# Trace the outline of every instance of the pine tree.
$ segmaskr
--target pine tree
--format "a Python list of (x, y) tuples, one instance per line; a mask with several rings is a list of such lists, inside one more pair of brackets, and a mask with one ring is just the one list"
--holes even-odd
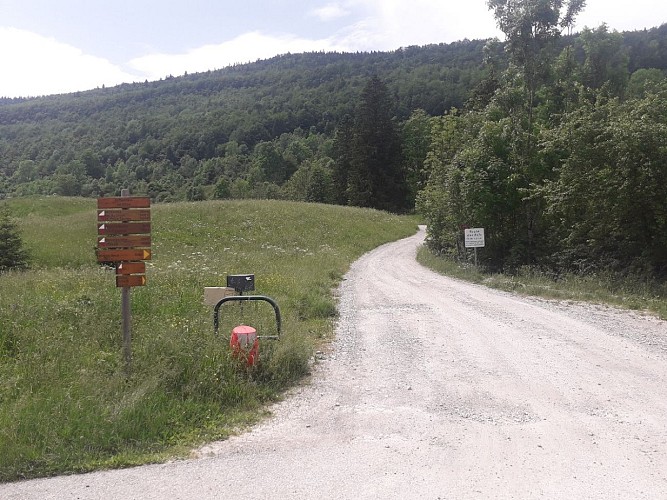
[(340, 205), (347, 205), (349, 200), (348, 193), (348, 177), (351, 167), (353, 146), (354, 142), (354, 121), (351, 116), (345, 115), (341, 121), (336, 131), (333, 145), (335, 161), (333, 168), (332, 176), (334, 193), (334, 202)]
[(28, 254), (24, 247), (15, 223), (11, 219), (7, 207), (0, 207), (0, 273), (12, 269), (24, 269), (28, 267)]
[(393, 119), (393, 107), (388, 88), (377, 76), (369, 80), (362, 93), (360, 105), (357, 112), (354, 129), (354, 146), (352, 152), (352, 159), (348, 176), (348, 194), (349, 204), (376, 208), (391, 211), (400, 211), (406, 208), (407, 196), (407, 185), (402, 163), (401, 145), (399, 133)]

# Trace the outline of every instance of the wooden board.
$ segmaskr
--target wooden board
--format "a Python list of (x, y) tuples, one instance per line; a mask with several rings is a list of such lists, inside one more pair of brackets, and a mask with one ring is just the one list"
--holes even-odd
[(124, 249), (120, 250), (97, 250), (97, 262), (116, 262), (133, 261), (150, 260), (152, 256), (150, 249)]
[(150, 208), (150, 197), (108, 197), (106, 198), (97, 198), (97, 208), (100, 209), (123, 208)]
[(121, 262), (116, 269), (116, 275), (146, 274), (145, 273), (146, 266), (144, 262)]
[(117, 235), (140, 234), (146, 234), (151, 232), (151, 222), (124, 222), (122, 223), (106, 223), (98, 225), (98, 235)]
[(119, 221), (150, 221), (151, 217), (150, 209), (131, 209), (111, 210), (108, 209), (104, 210), (98, 211), (98, 222)]
[(145, 275), (116, 275), (116, 287), (125, 287), (146, 286), (146, 279)]
[(128, 236), (106, 236), (98, 239), (98, 247), (101, 249), (136, 248), (143, 247), (151, 247), (151, 236), (130, 235)]

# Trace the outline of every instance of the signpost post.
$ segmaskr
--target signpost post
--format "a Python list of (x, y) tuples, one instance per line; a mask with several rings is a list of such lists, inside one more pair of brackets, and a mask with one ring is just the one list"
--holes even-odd
[(465, 240), (465, 248), (474, 248), (474, 261), (476, 267), (477, 265), (477, 248), (485, 247), (485, 239), (484, 228), (470, 228), (464, 230)]
[(121, 308), (123, 339), (123, 350), (126, 368), (129, 374), (132, 359), (131, 342), (131, 314), (130, 293), (131, 287), (146, 285), (145, 261), (152, 258), (151, 247), (150, 197), (130, 197), (129, 190), (123, 189), (120, 197), (97, 198), (98, 232), (98, 247), (96, 251), (98, 263), (114, 263), (116, 267), (116, 286), (121, 288)]

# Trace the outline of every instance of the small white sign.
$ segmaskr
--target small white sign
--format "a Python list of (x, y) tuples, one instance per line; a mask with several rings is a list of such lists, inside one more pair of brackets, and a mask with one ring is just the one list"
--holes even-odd
[(465, 248), (479, 248), (485, 246), (485, 239), (484, 228), (472, 228), (464, 230), (465, 236)]

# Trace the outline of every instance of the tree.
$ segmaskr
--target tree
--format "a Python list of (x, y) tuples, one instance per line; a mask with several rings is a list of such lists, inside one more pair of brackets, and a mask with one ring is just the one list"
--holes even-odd
[(353, 149), (354, 139), (354, 119), (349, 115), (345, 115), (335, 132), (333, 147), (333, 153), (335, 160), (332, 174), (335, 203), (342, 205), (347, 205), (349, 200), (348, 195), (348, 176), (352, 166)]
[(560, 158), (559, 178), (545, 186), (548, 209), (559, 245), (555, 252), (561, 266), (575, 271), (596, 271), (600, 269), (664, 278), (667, 274), (667, 148), (664, 139), (667, 135), (667, 84), (663, 84), (644, 98), (622, 101), (601, 96), (570, 114), (561, 126), (549, 134), (548, 151)]
[(370, 79), (363, 90), (355, 121), (352, 155), (347, 188), (349, 204), (391, 211), (399, 211), (405, 209), (407, 204), (407, 186), (401, 160), (401, 147), (400, 138), (393, 119), (393, 105), (386, 84), (376, 76)]
[[(544, 81), (549, 69), (548, 63), (554, 52), (555, 46), (553, 42), (560, 37), (563, 30), (572, 28), (576, 17), (585, 5), (585, 0), (505, 0), (487, 0), (487, 6), (493, 11), (498, 27), (506, 36), (506, 45), (512, 62), (523, 70), (526, 88), (530, 97), (534, 97), (534, 93), (540, 83)], [(566, 4), (565, 12), (562, 12), (563, 4)]]
[(660, 84), (665, 81), (665, 74), (660, 70), (653, 68), (647, 69), (640, 69), (634, 72), (630, 77), (627, 88), (627, 96), (631, 98), (644, 98), (648, 93), (656, 91)]
[(433, 119), (431, 135), (431, 145), (425, 161), (425, 167), (430, 173), (426, 187), (418, 194), (416, 207), (428, 222), (428, 244), (433, 251), (460, 257), (461, 249), (458, 244), (460, 228), (469, 219), (464, 208), (465, 198), (462, 193), (462, 171), (454, 160), (462, 144), (471, 140), (465, 131), (468, 120), (454, 113)]
[(270, 182), (280, 185), (284, 183), (293, 172), (290, 165), (277, 149), (274, 142), (260, 142), (255, 147), (252, 157), (253, 168), (258, 168), (262, 173), (262, 178)]
[(200, 185), (191, 184), (187, 187), (186, 192), (186, 197), (187, 201), (201, 201), (205, 200), (205, 194), (202, 186)]
[(324, 167), (318, 163), (315, 163), (311, 168), (307, 186), (306, 187), (305, 199), (309, 202), (330, 203), (332, 200), (332, 179), (330, 169)]
[(39, 178), (39, 172), (38, 165), (32, 160), (21, 160), (17, 169), (12, 177), (12, 181), (16, 184), (25, 183), (31, 182)]
[(220, 177), (216, 183), (213, 195), (215, 199), (227, 199), (231, 197), (231, 191), (230, 184), (229, 180), (224, 177)]
[(410, 117), (403, 126), (402, 133), (403, 156), (407, 180), (409, 203), (414, 204), (418, 192), (425, 187), (428, 179), (428, 170), (423, 166), (428, 152), (431, 141), (431, 119), (424, 110), (418, 109), (412, 113)]
[(628, 56), (623, 47), (623, 36), (616, 31), (610, 32), (605, 24), (593, 30), (585, 28), (578, 37), (577, 44), (581, 46), (585, 54), (585, 59), (582, 71), (582, 83), (593, 89), (600, 89), (604, 84), (608, 85), (613, 95), (622, 95), (628, 81)]
[(0, 273), (12, 269), (24, 269), (28, 267), (29, 256), (27, 251), (24, 247), (17, 227), (10, 217), (9, 211), (6, 206), (0, 206)]
[(494, 13), (498, 27), (506, 34), (506, 46), (510, 56), (510, 66), (504, 75), (505, 83), (487, 108), (487, 116), (505, 117), (507, 132), (503, 134), (509, 154), (498, 159), (509, 168), (501, 169), (507, 174), (501, 181), (501, 191), (520, 195), (511, 197), (516, 203), (502, 205), (505, 210), (506, 222), (510, 222), (514, 233), (512, 242), (507, 241), (511, 265), (534, 264), (538, 257), (537, 253), (541, 239), (546, 232), (542, 222), (544, 202), (535, 192), (534, 187), (553, 175), (539, 156), (538, 145), (540, 125), (535, 123), (538, 107), (538, 91), (551, 85), (557, 42), (563, 30), (571, 30), (576, 17), (585, 5), (585, 0), (488, 0), (487, 4)]
[[(506, 36), (506, 46), (511, 62), (520, 72), (526, 97), (524, 101), (528, 119), (528, 141), (526, 145), (528, 152), (532, 151), (533, 142), (530, 138), (535, 101), (538, 88), (548, 81), (556, 46), (554, 42), (560, 37), (562, 30), (572, 28), (575, 18), (585, 5), (585, 0), (506, 0), (487, 0), (487, 5), (493, 12), (498, 26)], [(566, 6), (564, 14), (562, 8), (565, 2)]]

